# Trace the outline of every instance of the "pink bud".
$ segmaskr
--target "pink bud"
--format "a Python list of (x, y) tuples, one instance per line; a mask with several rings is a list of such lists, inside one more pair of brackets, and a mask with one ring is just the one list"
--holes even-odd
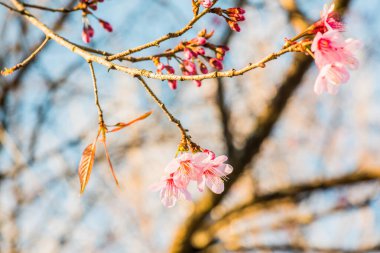
[(97, 10), (97, 6), (96, 3), (94, 4), (90, 4), (89, 6), (92, 10), (96, 11)]
[(172, 66), (168, 65), (166, 65), (165, 68), (168, 72), (170, 74), (174, 74), (175, 72), (174, 68)]
[(203, 45), (208, 41), (203, 37), (198, 37), (193, 39), (190, 41), (192, 44), (195, 44), (200, 46)]
[(187, 72), (189, 72), (190, 75), (192, 75), (196, 74), (196, 66), (193, 62), (185, 60), (183, 62), (184, 67)]
[(205, 51), (204, 48), (200, 47), (196, 47), (194, 50), (196, 54), (201, 55), (205, 55)]
[(113, 31), (113, 29), (111, 25), (111, 24), (106, 21), (99, 19), (99, 22), (100, 24), (106, 31), (111, 32)]
[(227, 22), (231, 29), (237, 32), (240, 32), (241, 28), (240, 30), (240, 27), (237, 22), (235, 22), (228, 20)]
[(177, 81), (175, 80), (169, 80), (168, 83), (169, 87), (173, 90), (175, 90), (177, 87)]
[(201, 87), (202, 83), (200, 80), (194, 80), (194, 83), (198, 86), (196, 87)]
[(90, 37), (87, 32), (83, 29), (82, 34), (82, 39), (85, 43), (89, 43), (90, 41)]
[(193, 58), (196, 58), (197, 56), (197, 54), (195, 52), (188, 48), (186, 48), (185, 47), (184, 52), (185, 59), (189, 60)]
[(199, 65), (201, 73), (203, 74), (207, 74), (208, 72), (208, 70), (205, 64), (203, 63), (202, 63)]
[(215, 58), (211, 58), (209, 61), (210, 65), (216, 69), (218, 70), (222, 70), (223, 68), (223, 64), (220, 60)]
[(160, 73), (161, 73), (164, 68), (165, 68), (164, 64), (160, 63), (158, 63), (156, 67), (157, 67), (157, 72)]

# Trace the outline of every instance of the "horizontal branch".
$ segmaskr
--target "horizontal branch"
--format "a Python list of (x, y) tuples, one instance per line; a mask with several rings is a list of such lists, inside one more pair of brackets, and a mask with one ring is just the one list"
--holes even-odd
[(376, 251), (380, 249), (380, 245), (376, 245), (376, 246), (361, 250), (349, 250), (341, 248), (341, 249), (335, 248), (337, 249), (324, 249), (317, 247), (310, 247), (299, 245), (290, 244), (288, 245), (254, 245), (247, 247), (241, 247), (233, 249), (229, 249), (233, 252), (250, 252), (254, 251), (254, 252), (258, 251), (259, 252), (278, 252), (276, 251), (283, 252), (305, 252), (326, 253), (367, 253), (371, 251)]
[(212, 234), (221, 227), (227, 224), (236, 217), (241, 217), (242, 213), (249, 209), (261, 206), (267, 207), (269, 205), (279, 203), (288, 199), (293, 199), (299, 196), (305, 195), (320, 190), (325, 190), (337, 187), (342, 187), (363, 182), (367, 182), (371, 180), (376, 180), (380, 179), (380, 175), (379, 168), (363, 168), (351, 174), (342, 177), (323, 180), (318, 180), (301, 184), (278, 190), (274, 192), (256, 196), (251, 202), (235, 207), (227, 212), (222, 216), (212, 225), (207, 225), (207, 231)]
[(217, 71), (206, 74), (198, 75), (188, 76), (165, 74), (159, 74), (143, 69), (129, 68), (125, 66), (119, 65), (109, 61), (105, 58), (94, 55), (85, 50), (82, 49), (66, 39), (60, 36), (47, 27), (45, 24), (40, 21), (34, 16), (25, 10), (21, 3), (16, 0), (11, 0), (14, 4), (19, 13), (23, 12), (23, 16), (32, 24), (42, 31), (47, 36), (61, 45), (84, 58), (87, 61), (95, 62), (104, 66), (110, 69), (114, 69), (128, 74), (134, 77), (139, 76), (160, 80), (175, 80), (179, 81), (194, 80), (201, 80), (218, 78), (223, 77), (232, 77), (240, 75), (257, 68), (263, 68), (267, 62), (271, 61), (286, 53), (295, 51), (295, 47), (290, 46), (268, 56), (254, 64), (250, 63), (247, 66), (237, 70), (233, 69), (227, 71), (217, 72)]

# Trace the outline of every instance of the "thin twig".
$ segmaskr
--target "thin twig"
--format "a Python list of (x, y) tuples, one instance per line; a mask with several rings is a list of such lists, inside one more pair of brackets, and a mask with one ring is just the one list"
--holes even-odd
[(51, 8), (43, 6), (31, 4), (26, 3), (22, 3), (25, 7), (37, 9), (46, 11), (55, 12), (68, 13), (80, 10), (82, 10), (82, 8), (78, 5), (75, 7), (70, 9), (64, 8)]
[(145, 89), (148, 93), (153, 99), (160, 107), (165, 114), (167, 115), (170, 121), (177, 125), (177, 126), (181, 132), (183, 138), (186, 139), (190, 137), (187, 135), (187, 131), (189, 131), (183, 127), (180, 121), (173, 116), (168, 110), (165, 105), (150, 88), (143, 78), (141, 76), (137, 76), (137, 78), (140, 82), (140, 83)]
[(99, 101), (98, 93), (97, 82), (96, 78), (95, 73), (92, 62), (88, 62), (91, 73), (92, 78), (93, 82), (93, 86), (95, 102), (98, 111), (98, 115), (99, 119), (98, 118), (99, 124), (100, 126), (104, 126), (103, 114)]
[(49, 40), (49, 37), (46, 37), (42, 43), (37, 47), (35, 51), (33, 51), (29, 57), (28, 57), (23, 61), (8, 69), (6, 67), (5, 70), (0, 72), (2, 75), (6, 75), (10, 74), (19, 69), (23, 67), (29, 63), (36, 57), (38, 53), (42, 50)]
[(0, 2), (0, 5), (2, 5), (8, 9), (15, 12), (22, 14), (24, 14), (24, 12), (18, 10), (2, 2)]

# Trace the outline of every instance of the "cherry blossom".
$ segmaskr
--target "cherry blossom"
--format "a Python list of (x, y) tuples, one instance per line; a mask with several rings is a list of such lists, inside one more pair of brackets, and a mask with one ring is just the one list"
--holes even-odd
[(352, 69), (356, 69), (358, 66), (358, 61), (354, 54), (360, 47), (360, 42), (356, 40), (350, 39), (344, 39), (340, 32), (336, 30), (331, 30), (323, 34), (319, 32), (315, 37), (312, 44), (311, 49), (314, 53), (316, 64), (320, 68), (327, 64), (332, 64), (338, 62), (342, 64), (346, 65)]
[(165, 172), (168, 173), (173, 174), (173, 178), (175, 183), (177, 187), (186, 188), (191, 180), (198, 180), (199, 176), (203, 169), (204, 163), (203, 165), (202, 161), (207, 158), (207, 154), (200, 152), (202, 153), (194, 153), (196, 154), (188, 153), (184, 153), (174, 159), (169, 163), (165, 169)]
[(206, 186), (212, 191), (217, 194), (221, 194), (224, 190), (224, 180), (227, 180), (227, 175), (229, 175), (233, 170), (232, 166), (223, 162), (228, 161), (228, 157), (224, 155), (216, 157), (212, 154), (207, 156), (207, 157), (203, 162), (204, 166), (201, 175), (198, 179), (198, 187), (201, 192)]
[(163, 177), (160, 182), (152, 186), (151, 189), (155, 191), (160, 191), (160, 195), (161, 201), (164, 206), (169, 208), (175, 206), (177, 200), (183, 198), (188, 199), (186, 200), (191, 200), (191, 196), (187, 189), (178, 187), (174, 182), (173, 174), (169, 174), (171, 175), (165, 176)]
[(336, 5), (332, 4), (330, 6), (326, 4), (323, 9), (320, 16), (321, 16), (320, 20), (313, 24), (313, 33), (317, 33), (319, 32), (324, 33), (330, 30), (344, 31), (345, 28), (343, 23), (340, 20), (338, 13), (334, 10)]
[(338, 92), (338, 88), (340, 84), (346, 83), (349, 79), (350, 75), (347, 69), (343, 64), (339, 63), (335, 63), (331, 64), (328, 64), (322, 67), (315, 83), (314, 89), (315, 93), (319, 95), (323, 93), (323, 92), (327, 92), (334, 95)]
[(233, 170), (231, 166), (225, 163), (228, 158), (224, 155), (216, 157), (212, 151), (206, 150), (202, 152), (183, 152), (178, 156), (168, 163), (165, 169), (165, 175), (161, 181), (152, 187), (153, 190), (159, 190), (162, 203), (167, 207), (171, 207), (175, 205), (176, 201), (180, 198), (184, 198), (191, 201), (191, 196), (187, 189), (191, 181), (195, 182), (198, 186), (198, 191), (203, 191), (206, 186), (215, 193), (219, 194), (223, 192), (224, 188), (224, 181)]

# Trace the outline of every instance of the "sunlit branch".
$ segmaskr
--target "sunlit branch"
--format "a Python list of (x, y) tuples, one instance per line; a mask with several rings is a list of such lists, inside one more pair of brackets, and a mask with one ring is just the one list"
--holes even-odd
[(98, 93), (97, 82), (96, 78), (95, 73), (92, 62), (88, 62), (91, 74), (91, 75), (93, 82), (93, 87), (95, 102), (98, 112), (98, 121), (100, 126), (104, 126), (103, 114), (99, 101)]
[[(289, 52), (298, 52), (297, 45), (290, 46), (279, 51), (271, 54), (254, 64), (250, 63), (247, 66), (237, 70), (233, 69), (227, 71), (217, 72), (211, 72), (207, 74), (190, 76), (166, 74), (166, 75), (156, 73), (143, 69), (130, 68), (113, 63), (104, 58), (92, 54), (87, 51), (80, 48), (66, 39), (60, 36), (55, 33), (30, 13), (26, 12), (27, 13), (22, 15), (32, 24), (38, 28), (48, 36), (59, 44), (65, 47), (84, 58), (87, 61), (96, 62), (110, 69), (114, 69), (128, 74), (132, 76), (139, 76), (161, 80), (175, 80), (179, 81), (192, 80), (201, 80), (225, 77), (232, 77), (242, 75), (249, 71), (260, 67), (261, 68), (265, 67), (266, 63), (278, 58), (280, 56)], [(16, 0), (12, 0), (19, 12), (24, 10), (22, 5)]]
[(221, 229), (221, 228), (230, 224), (232, 220), (242, 217), (246, 213), (250, 212), (250, 210), (262, 210), (292, 200), (296, 200), (300, 196), (307, 196), (311, 193), (320, 190), (325, 190), (340, 187), (349, 186), (351, 185), (380, 179), (380, 175), (377, 168), (360, 168), (357, 172), (341, 177), (328, 180), (310, 182), (298, 185), (291, 186), (288, 188), (280, 189), (275, 192), (256, 196), (251, 202), (237, 206), (225, 213), (220, 217), (211, 225), (210, 224), (205, 228), (210, 236), (215, 234), (217, 230)]
[(177, 125), (177, 126), (181, 132), (182, 136), (182, 138), (187, 139), (190, 137), (187, 135), (187, 131), (189, 131), (183, 127), (180, 121), (173, 116), (166, 107), (164, 103), (158, 98), (145, 81), (141, 76), (137, 76), (136, 78), (138, 79), (140, 83), (145, 89), (148, 93), (159, 106), (165, 114), (166, 114), (170, 121)]

